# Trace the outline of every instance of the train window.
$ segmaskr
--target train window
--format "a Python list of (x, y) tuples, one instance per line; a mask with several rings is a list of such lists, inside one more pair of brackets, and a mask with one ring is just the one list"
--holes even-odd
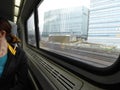
[(28, 40), (28, 44), (33, 45), (31, 46), (36, 46), (36, 41), (35, 34), (35, 30), (34, 17), (34, 13), (32, 13), (32, 14), (28, 20), (27, 23), (27, 28)]
[(77, 60), (99, 67), (106, 67), (112, 65), (117, 59), (119, 55), (120, 49), (120, 8), (120, 4), (119, 0), (45, 0), (39, 5), (38, 10), (38, 14), (40, 33), (40, 48), (54, 52), (59, 54), (64, 55), (67, 57), (74, 58), (72, 59)]

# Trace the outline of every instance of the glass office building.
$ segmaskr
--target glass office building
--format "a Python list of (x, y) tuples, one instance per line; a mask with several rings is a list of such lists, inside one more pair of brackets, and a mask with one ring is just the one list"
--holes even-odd
[(77, 37), (87, 38), (88, 32), (88, 18), (89, 10), (83, 6), (80, 7), (68, 8), (61, 9), (51, 10), (44, 13), (44, 25), (43, 29), (44, 31), (42, 32), (42, 36), (55, 35), (73, 35)]

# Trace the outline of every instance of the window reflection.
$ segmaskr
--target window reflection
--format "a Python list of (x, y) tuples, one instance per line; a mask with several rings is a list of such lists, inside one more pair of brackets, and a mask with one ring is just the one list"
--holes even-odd
[(28, 34), (28, 44), (35, 46), (36, 46), (35, 32), (34, 18), (34, 14), (32, 14), (28, 20), (27, 23), (27, 28), (28, 32), (27, 30)]

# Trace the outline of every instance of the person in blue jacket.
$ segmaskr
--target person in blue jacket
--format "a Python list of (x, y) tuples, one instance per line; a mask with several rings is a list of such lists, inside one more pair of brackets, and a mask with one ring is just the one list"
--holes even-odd
[(11, 34), (11, 26), (8, 20), (4, 18), (0, 17), (0, 90), (28, 90), (28, 69), (27, 58), (24, 51), (18, 47), (17, 47), (10, 43), (14, 43), (18, 41), (19, 40), (15, 38), (14, 35)]

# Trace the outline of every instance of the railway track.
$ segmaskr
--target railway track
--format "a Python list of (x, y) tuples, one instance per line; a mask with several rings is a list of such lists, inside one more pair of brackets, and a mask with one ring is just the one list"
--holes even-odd
[(90, 49), (86, 49), (80, 48), (82, 49), (78, 48), (80, 49), (71, 46), (70, 48), (70, 45), (68, 49), (66, 45), (63, 49), (63, 45), (62, 48), (59, 44), (47, 43), (47, 50), (49, 50), (53, 52), (55, 52), (59, 54), (64, 55), (71, 58), (76, 60), (79, 61), (92, 65), (96, 66), (97, 67), (106, 67), (111, 65), (117, 60), (118, 56), (117, 54), (113, 53), (104, 53), (96, 51)]

